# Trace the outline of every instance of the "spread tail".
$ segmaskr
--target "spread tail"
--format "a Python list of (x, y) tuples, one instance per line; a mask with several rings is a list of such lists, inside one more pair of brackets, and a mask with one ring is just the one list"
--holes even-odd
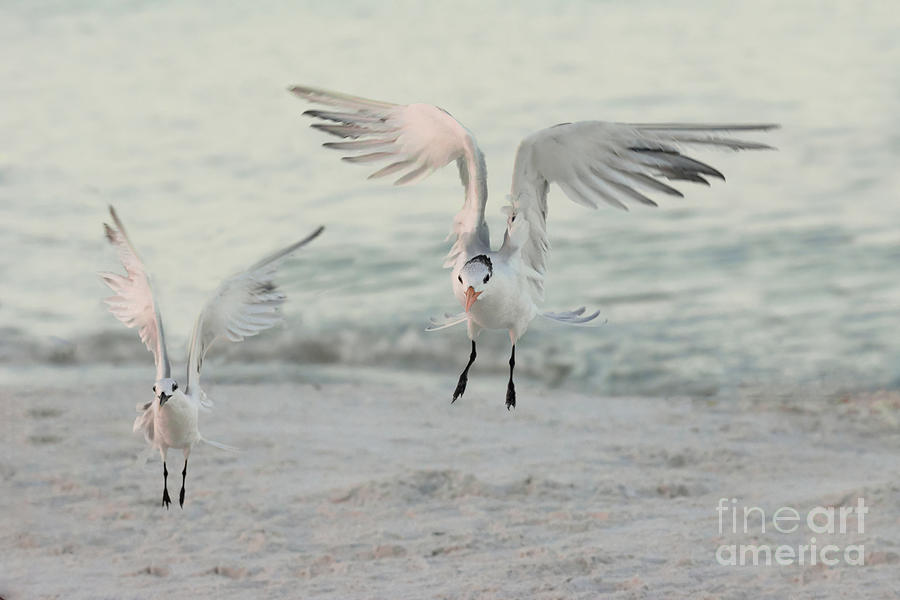
[(464, 312), (455, 314), (444, 313), (443, 317), (429, 317), (430, 324), (424, 331), (435, 331), (450, 327), (465, 322), (469, 316)]
[(234, 452), (239, 452), (240, 450), (239, 448), (214, 441), (201, 437), (201, 441), (207, 444), (225, 451)]
[(549, 312), (540, 313), (541, 316), (547, 319), (566, 324), (573, 325), (583, 325), (593, 320), (600, 315), (600, 309), (586, 316), (583, 316), (586, 310), (584, 306), (571, 311), (555, 313)]
[(204, 410), (206, 412), (210, 412), (214, 406), (213, 400), (209, 399), (204, 390), (198, 386), (198, 394), (196, 394), (198, 402), (198, 406), (200, 410)]
[(141, 405), (139, 403), (136, 408), (140, 414), (135, 419), (133, 425), (133, 432), (141, 431), (144, 435), (146, 441), (152, 445), (155, 439), (155, 430), (153, 417), (152, 402)]

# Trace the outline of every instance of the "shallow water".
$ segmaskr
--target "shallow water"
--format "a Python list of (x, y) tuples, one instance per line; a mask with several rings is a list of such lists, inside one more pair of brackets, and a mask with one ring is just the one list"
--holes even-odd
[[(102, 307), (105, 290), (94, 271), (118, 269), (100, 230), (107, 204), (115, 204), (156, 280), (173, 355), (180, 358), (193, 317), (219, 279), (323, 223), (327, 233), (285, 267), (287, 327), (219, 354), (258, 359), (251, 368), (289, 378), (293, 361), (439, 370), (453, 380), (469, 352), (463, 328), (425, 335), (427, 316), (457, 309), (442, 262), (445, 236), (463, 195), (453, 168), (410, 188), (365, 181), (366, 172), (340, 163), (300, 114), (306, 107), (284, 91), (290, 83), (306, 83), (387, 100), (437, 102), (474, 131), (487, 155), (492, 198), (487, 211), (498, 242), (517, 141), (535, 129), (571, 120), (780, 122), (784, 129), (756, 138), (779, 147), (779, 152), (698, 154), (729, 177), (710, 188), (683, 187), (687, 199), (662, 198), (658, 209), (587, 211), (551, 188), (550, 236), (553, 247), (545, 307), (554, 311), (584, 305), (603, 309), (603, 327), (577, 330), (536, 321), (516, 352), (522, 374), (615, 394), (720, 393), (741, 385), (801, 385), (814, 382), (843, 387), (900, 385), (898, 318), (900, 103), (900, 19), (887, 3), (657, 3), (453, 4), (452, 10), (439, 6), (268, 2), (226, 7), (179, 3), (20, 3), (0, 6), (0, 266), (0, 377), (33, 368), (149, 361), (139, 342)], [(476, 369), (502, 372), (507, 354), (505, 333), (487, 332)], [(227, 368), (211, 376), (228, 380)]]

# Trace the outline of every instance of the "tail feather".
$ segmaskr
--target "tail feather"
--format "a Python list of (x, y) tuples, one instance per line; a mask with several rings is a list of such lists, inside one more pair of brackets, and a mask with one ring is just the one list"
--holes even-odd
[(600, 315), (600, 309), (588, 315), (583, 316), (586, 310), (585, 306), (574, 310), (556, 313), (550, 312), (546, 312), (539, 314), (544, 318), (558, 322), (571, 325), (583, 325), (593, 320)]
[(239, 448), (211, 440), (201, 437), (201, 441), (209, 445), (226, 451), (233, 452), (239, 452), (240, 450)]
[(155, 439), (155, 432), (153, 416), (153, 412), (151, 406), (152, 402), (135, 407), (141, 412), (135, 419), (133, 425), (133, 432), (142, 431), (146, 441), (152, 445)]
[(455, 314), (444, 313), (443, 317), (429, 317), (430, 325), (424, 330), (428, 332), (440, 330), (446, 328), (465, 322), (469, 316), (464, 312)]
[(214, 402), (208, 397), (203, 389), (198, 386), (197, 391), (199, 392), (196, 395), (198, 402), (198, 407), (206, 412), (210, 412), (214, 406)]

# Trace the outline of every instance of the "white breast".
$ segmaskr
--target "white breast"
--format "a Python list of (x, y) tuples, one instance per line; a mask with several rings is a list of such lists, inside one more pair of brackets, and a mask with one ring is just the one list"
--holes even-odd
[(184, 395), (180, 390), (176, 390), (172, 397), (157, 411), (155, 417), (156, 441), (160, 446), (164, 445), (173, 448), (185, 448), (199, 441), (198, 420), (198, 410), (196, 404)]
[[(481, 327), (487, 329), (502, 329), (514, 331), (517, 337), (524, 333), (528, 325), (538, 312), (518, 273), (496, 258), (493, 258), (494, 268), (490, 283), (471, 307), (470, 318)], [(454, 294), (462, 306), (465, 307), (465, 291), (457, 279), (456, 269), (452, 277)]]

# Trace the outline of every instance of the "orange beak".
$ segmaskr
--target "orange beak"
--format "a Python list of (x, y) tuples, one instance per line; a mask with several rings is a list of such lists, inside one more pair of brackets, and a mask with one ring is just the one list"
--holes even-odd
[(466, 300), (465, 311), (469, 312), (471, 307), (477, 299), (481, 294), (483, 292), (476, 292), (472, 286), (469, 286), (466, 292)]

